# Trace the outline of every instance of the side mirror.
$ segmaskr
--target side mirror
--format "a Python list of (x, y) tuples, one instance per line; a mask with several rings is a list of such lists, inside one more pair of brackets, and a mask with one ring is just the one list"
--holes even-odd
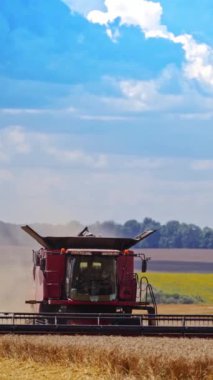
[(146, 272), (147, 270), (147, 261), (148, 260), (144, 259), (142, 261), (142, 266), (141, 270), (142, 272)]
[(44, 273), (46, 266), (46, 262), (45, 258), (41, 258), (40, 261), (40, 267), (41, 271), (43, 271)]
[(39, 266), (40, 264), (40, 259), (39, 252), (33, 251), (33, 262), (35, 266)]

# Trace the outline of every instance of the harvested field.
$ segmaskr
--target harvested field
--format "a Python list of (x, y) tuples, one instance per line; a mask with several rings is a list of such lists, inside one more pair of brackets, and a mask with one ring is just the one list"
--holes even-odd
[(213, 249), (142, 249), (143, 252), (154, 260), (170, 261), (193, 262), (212, 263), (213, 261)]
[(158, 314), (182, 314), (201, 315), (208, 314), (213, 315), (213, 304), (207, 305), (209, 304), (159, 304), (158, 307)]
[(119, 380), (123, 379), (136, 380), (157, 380), (194, 379), (211, 380), (213, 375), (213, 342), (209, 340), (194, 339), (152, 338), (92, 337), (38, 337), (2, 336), (0, 340), (0, 361), (1, 379), (29, 379), (33, 378), (39, 379), (99, 379), (103, 380), (114, 379)]
[[(213, 249), (144, 249), (143, 251), (147, 256), (152, 258), (148, 266), (149, 271), (154, 272), (166, 272), (189, 273), (213, 273)], [(141, 265), (139, 260), (136, 264), (136, 269), (140, 270)]]

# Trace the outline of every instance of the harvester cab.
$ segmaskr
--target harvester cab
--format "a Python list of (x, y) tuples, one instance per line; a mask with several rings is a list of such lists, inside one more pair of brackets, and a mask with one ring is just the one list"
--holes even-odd
[(35, 284), (35, 298), (26, 302), (34, 305), (36, 312), (42, 313), (46, 312), (59, 313), (101, 313), (132, 314), (134, 309), (144, 310), (153, 315), (157, 314), (157, 310), (153, 290), (146, 277), (135, 272), (135, 265), (141, 260), (141, 271), (146, 272), (148, 258), (142, 253), (135, 252), (131, 248), (136, 244), (149, 236), (155, 232), (155, 230), (146, 231), (139, 235), (133, 238), (96, 237), (89, 232), (87, 227), (76, 236), (66, 237), (42, 237), (29, 226), (24, 226), (21, 228), (37, 241), (42, 247), (37, 251), (33, 251), (33, 273)]

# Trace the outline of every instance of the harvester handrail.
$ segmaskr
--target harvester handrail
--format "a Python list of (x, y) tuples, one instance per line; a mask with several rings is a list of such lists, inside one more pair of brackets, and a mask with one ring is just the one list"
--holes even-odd
[[(0, 313), (0, 331), (4, 331), (4, 326), (13, 326), (45, 325), (56, 326), (65, 325), (69, 325), (69, 321), (75, 321), (75, 325), (81, 326), (83, 320), (85, 321), (87, 326), (95, 325), (102, 326), (106, 325), (119, 326), (121, 321), (122, 326), (129, 325), (128, 321), (136, 321), (138, 326), (148, 326), (153, 329), (158, 329), (158, 327), (166, 327), (170, 328), (181, 327), (185, 329), (195, 327), (202, 328), (209, 328), (213, 335), (213, 315), (175, 315), (164, 314), (156, 315), (138, 314), (116, 313), (73, 313), (19, 313)], [(150, 319), (156, 322), (155, 325), (150, 325)]]
[[(148, 303), (148, 295), (150, 296), (151, 300), (152, 303), (155, 311), (155, 314), (157, 314), (157, 304), (155, 298), (155, 297), (152, 286), (149, 282), (148, 278), (146, 276), (142, 276), (140, 279), (139, 288), (139, 292), (140, 302), (142, 302), (142, 300), (143, 294), (142, 296), (143, 289), (145, 292), (145, 303)], [(144, 290), (143, 288), (143, 284), (145, 281), (145, 288)]]

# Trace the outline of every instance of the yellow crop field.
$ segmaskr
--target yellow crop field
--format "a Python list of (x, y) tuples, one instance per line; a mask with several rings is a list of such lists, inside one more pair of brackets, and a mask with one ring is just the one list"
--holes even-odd
[(32, 379), (41, 380), (45, 379), (82, 380), (90, 379), (99, 380), (128, 380), (173, 380), (177, 379), (190, 380), (211, 380), (213, 375), (213, 341), (205, 339), (150, 338), (142, 337), (133, 338), (118, 337), (58, 336), (33, 337), (21, 336), (1, 336), (0, 341), (0, 379), (6, 379), (27, 380)]
[(146, 275), (153, 287), (164, 292), (168, 294), (177, 294), (185, 296), (197, 297), (201, 297), (204, 303), (213, 304), (213, 274), (188, 273), (164, 273), (156, 272), (154, 273), (147, 273)]

